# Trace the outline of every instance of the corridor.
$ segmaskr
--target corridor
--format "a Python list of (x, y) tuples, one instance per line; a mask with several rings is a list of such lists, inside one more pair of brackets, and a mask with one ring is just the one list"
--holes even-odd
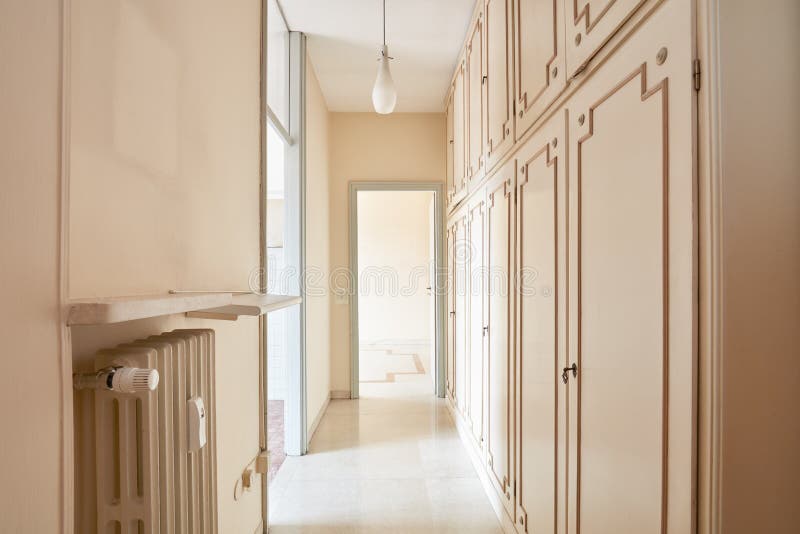
[(421, 363), (427, 356), (424, 347), (388, 347), (362, 347), (362, 367), (361, 398), (357, 400), (332, 400), (310, 444), (309, 454), (302, 457), (288, 457), (270, 488), (270, 533), (472, 533), (489, 534), (502, 532), (443, 400), (433, 397), (431, 379)]

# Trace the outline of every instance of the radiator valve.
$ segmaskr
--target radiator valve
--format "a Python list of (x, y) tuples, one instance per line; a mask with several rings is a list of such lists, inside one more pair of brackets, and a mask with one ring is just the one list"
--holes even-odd
[(110, 367), (91, 374), (73, 374), (73, 384), (75, 389), (103, 389), (123, 393), (137, 393), (153, 391), (157, 388), (159, 381), (159, 372), (155, 369), (147, 369), (127, 367)]

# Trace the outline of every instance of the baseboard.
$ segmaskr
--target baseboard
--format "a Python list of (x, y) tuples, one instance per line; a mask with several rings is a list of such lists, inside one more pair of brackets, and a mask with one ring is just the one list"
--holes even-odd
[(431, 346), (431, 340), (425, 339), (387, 339), (359, 340), (359, 346), (395, 346), (414, 345)]
[(459, 412), (454, 407), (448, 397), (445, 402), (451, 417), (454, 422), (460, 438), (476, 471), (481, 484), (505, 534), (518, 534), (513, 520), (509, 517), (503, 504), (496, 492), (492, 484), (486, 469), (486, 464), (483, 458), (483, 453), (477, 447), (471, 435), (471, 431)]
[(329, 398), (332, 399), (338, 400), (347, 399), (351, 399), (351, 392), (348, 390), (331, 390)]
[(330, 393), (326, 398), (322, 406), (321, 406), (310, 427), (307, 434), (307, 446), (311, 441), (315, 433), (320, 422), (324, 416), (329, 405), (331, 397)]

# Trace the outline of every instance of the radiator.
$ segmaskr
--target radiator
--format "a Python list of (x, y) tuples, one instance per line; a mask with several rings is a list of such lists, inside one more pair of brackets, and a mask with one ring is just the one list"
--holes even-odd
[[(217, 534), (217, 510), (214, 345), (214, 330), (177, 330), (97, 352), (94, 363), (96, 371), (121, 366), (157, 370), (159, 377), (155, 391), (121, 393), (107, 389), (97, 389), (95, 400), (95, 427), (97, 490), (97, 533), (107, 534)], [(206, 443), (199, 447), (198, 432), (189, 433), (190, 422), (205, 433)], [(205, 419), (197, 419), (197, 413)]]

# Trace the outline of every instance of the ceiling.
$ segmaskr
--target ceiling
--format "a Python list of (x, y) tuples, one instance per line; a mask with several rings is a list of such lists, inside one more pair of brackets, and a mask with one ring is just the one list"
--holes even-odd
[[(382, 42), (382, 0), (279, 0), (289, 28), (307, 34), (309, 55), (330, 111), (372, 111), (371, 93), (377, 72), (377, 60)], [(387, 20), (386, 37), (390, 55), (395, 58), (391, 63), (391, 70), (398, 92), (396, 112), (442, 112), (444, 107), (444, 100), (468, 26), (475, 0), (386, 0)]]

